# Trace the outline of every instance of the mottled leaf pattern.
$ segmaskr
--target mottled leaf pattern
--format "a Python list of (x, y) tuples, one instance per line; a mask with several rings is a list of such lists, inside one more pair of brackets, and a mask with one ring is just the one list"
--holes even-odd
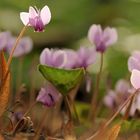
[(44, 65), (39, 65), (39, 70), (44, 77), (56, 87), (58, 91), (64, 95), (66, 95), (75, 87), (80, 83), (83, 77), (84, 73), (84, 69), (82, 68), (68, 70), (66, 69), (61, 69), (48, 66)]

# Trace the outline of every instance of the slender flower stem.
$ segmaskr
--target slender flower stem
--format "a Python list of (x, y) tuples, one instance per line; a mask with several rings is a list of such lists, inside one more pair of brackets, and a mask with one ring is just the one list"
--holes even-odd
[(73, 101), (72, 105), (73, 103), (73, 110), (75, 114), (77, 122), (78, 122), (79, 125), (80, 123), (80, 121), (77, 110), (76, 109), (75, 103)]
[(20, 40), (25, 32), (27, 28), (27, 24), (26, 26), (24, 26), (19, 35), (15, 42), (10, 54), (9, 58), (8, 59), (7, 63), (8, 69), (11, 63), (14, 52)]
[(22, 75), (23, 61), (24, 61), (23, 56), (19, 58), (18, 66), (17, 71), (18, 69), (17, 74), (16, 87), (16, 98), (19, 99), (20, 95), (20, 86), (22, 82)]
[(69, 121), (72, 121), (72, 116), (71, 109), (67, 95), (66, 97), (65, 95), (64, 100), (68, 113), (69, 119)]
[(102, 129), (100, 129), (95, 133), (87, 139), (85, 140), (91, 140), (101, 133), (101, 131), (103, 131), (107, 126), (108, 128), (108, 126), (116, 117), (127, 104), (134, 98), (134, 95), (135, 97), (140, 90), (139, 89), (137, 90), (132, 94), (128, 97), (128, 98), (121, 106), (115, 113), (116, 114), (112, 114), (114, 115), (103, 125)]
[(80, 121), (77, 110), (76, 111), (76, 107), (74, 101), (75, 100), (72, 100), (68, 95), (67, 97), (72, 106), (73, 111), (75, 115), (76, 119), (78, 123), (79, 125), (80, 123)]
[(40, 135), (40, 133), (45, 122), (48, 111), (49, 110), (45, 110), (45, 111), (41, 119), (41, 121), (39, 126), (37, 130), (36, 136), (35, 136), (34, 140), (38, 140)]
[[(28, 24), (25, 26), (24, 26), (19, 35), (17, 39), (18, 40), (16, 40), (11, 52), (7, 62), (7, 70), (5, 74), (3, 82), (2, 81), (1, 85), (5, 84), (5, 82), (10, 71), (10, 66), (13, 56), (15, 50), (17, 46), (25, 31), (28, 25)], [(1, 90), (2, 86), (0, 86), (0, 92), (1, 94)]]
[(101, 55), (100, 62), (101, 60), (100, 65), (99, 73), (97, 75), (96, 82), (95, 91), (94, 89), (91, 103), (91, 108), (90, 112), (89, 117), (91, 120), (94, 120), (96, 113), (95, 112), (97, 105), (97, 98), (99, 91), (99, 87), (101, 76), (103, 65), (103, 53), (101, 53)]

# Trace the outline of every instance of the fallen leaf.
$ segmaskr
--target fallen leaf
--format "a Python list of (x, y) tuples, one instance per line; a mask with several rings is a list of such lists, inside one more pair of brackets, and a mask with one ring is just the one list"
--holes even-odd
[(6, 108), (8, 103), (10, 92), (10, 72), (8, 73), (7, 74), (8, 68), (7, 64), (3, 51), (0, 51), (0, 117), (2, 116), (5, 111)]
[(120, 131), (121, 127), (121, 125), (119, 124), (117, 124), (111, 128), (108, 132), (109, 132), (108, 136), (108, 140), (116, 140)]

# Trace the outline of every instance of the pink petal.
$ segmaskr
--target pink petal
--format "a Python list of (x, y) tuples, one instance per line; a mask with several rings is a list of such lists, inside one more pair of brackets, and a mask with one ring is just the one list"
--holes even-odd
[(132, 72), (130, 80), (132, 85), (135, 89), (139, 89), (140, 87), (140, 71), (139, 71), (135, 69), (133, 70), (132, 71)]
[(87, 47), (87, 53), (88, 57), (87, 61), (87, 65), (89, 65), (93, 64), (96, 60), (96, 52), (94, 48), (93, 47), (89, 47), (88, 49)]
[(95, 43), (96, 47), (97, 46), (101, 43), (102, 34), (102, 30), (100, 25), (95, 25), (93, 24), (90, 28), (88, 32), (88, 37), (91, 43)]
[(136, 97), (136, 107), (140, 112), (140, 92)]
[(134, 51), (132, 54), (132, 56), (138, 60), (140, 63), (140, 51)]
[(52, 57), (53, 61), (53, 65), (60, 68), (64, 67), (67, 61), (67, 56), (65, 52), (60, 50), (58, 50), (54, 52), (53, 55), (53, 59)]
[(118, 81), (115, 87), (115, 91), (119, 94), (125, 94), (126, 93), (127, 95), (129, 88), (130, 90), (130, 86), (128, 82), (129, 81), (127, 81), (123, 79), (122, 79)]
[(67, 59), (71, 61), (67, 61), (66, 65), (65, 63), (65, 68), (74, 68), (78, 62), (76, 61), (78, 61), (78, 57), (76, 52), (74, 50), (70, 49), (66, 49), (64, 50), (67, 56)]
[(51, 18), (51, 13), (49, 7), (47, 5), (43, 7), (40, 13), (41, 18), (44, 25), (48, 24), (50, 22)]
[[(24, 46), (24, 51), (26, 54), (30, 52), (31, 52), (31, 51), (33, 48), (33, 42), (31, 38), (29, 37), (23, 37), (20, 42), (20, 45), (25, 45)], [(21, 43), (22, 43), (23, 44), (21, 44)]]
[(104, 103), (107, 107), (112, 108), (114, 107), (114, 105), (116, 98), (116, 94), (113, 90), (109, 90), (108, 93), (104, 98)]
[(29, 22), (29, 13), (25, 12), (21, 12), (20, 14), (20, 18), (24, 25), (27, 25)]
[(102, 42), (104, 42), (106, 47), (107, 47), (113, 44), (117, 41), (118, 37), (116, 29), (114, 28), (107, 27), (107, 29), (106, 27), (103, 33), (103, 37), (102, 40), (103, 38)]
[(37, 15), (38, 17), (39, 12), (38, 14), (37, 12), (31, 5), (29, 8), (29, 18), (33, 18), (34, 19)]
[(140, 62), (138, 61), (139, 60), (134, 57), (132, 55), (128, 60), (128, 68), (131, 73), (133, 69), (135, 69), (140, 70)]
[(50, 65), (48, 66), (52, 65), (52, 57), (51, 59), (52, 54), (52, 50), (50, 50), (47, 48), (45, 48), (42, 52), (40, 56), (40, 63), (44, 65)]
[(7, 45), (8, 42), (11, 35), (11, 33), (7, 31), (5, 32), (0, 32), (0, 50), (4, 49)]
[[(28, 53), (32, 50), (33, 44), (31, 38), (27, 37), (23, 37), (25, 38), (21, 38), (21, 40), (19, 42), (17, 47), (14, 52), (13, 56), (15, 57), (19, 57)], [(15, 42), (17, 38), (15, 37), (11, 37), (8, 42), (7, 48), (6, 48), (9, 54), (10, 54), (10, 53)]]

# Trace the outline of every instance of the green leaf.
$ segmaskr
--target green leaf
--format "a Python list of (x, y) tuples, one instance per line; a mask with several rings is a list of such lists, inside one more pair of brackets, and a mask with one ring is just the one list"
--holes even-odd
[(44, 65), (40, 65), (38, 66), (40, 73), (41, 71), (41, 73), (46, 79), (47, 80), (55, 86), (61, 94), (66, 95), (75, 87), (80, 83), (84, 75), (84, 69), (82, 68), (75, 69), (69, 70), (56, 68)]
[(129, 121), (124, 121), (122, 124), (121, 132), (123, 133), (128, 132), (126, 133), (131, 132), (139, 131), (140, 129), (140, 120), (133, 120)]

